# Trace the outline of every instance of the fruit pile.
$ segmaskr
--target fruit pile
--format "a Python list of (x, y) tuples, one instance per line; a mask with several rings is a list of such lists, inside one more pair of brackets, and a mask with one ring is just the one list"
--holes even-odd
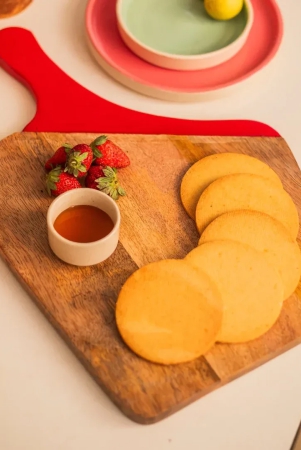
[(47, 173), (46, 182), (47, 193), (52, 196), (56, 197), (67, 191), (83, 187), (97, 189), (107, 194), (117, 201), (120, 196), (125, 196), (125, 191), (119, 184), (117, 170), (126, 167), (130, 165), (130, 160), (123, 150), (103, 135), (96, 139), (90, 144), (78, 144), (73, 147), (69, 144), (65, 144), (58, 148), (54, 154), (45, 164), (45, 169)]

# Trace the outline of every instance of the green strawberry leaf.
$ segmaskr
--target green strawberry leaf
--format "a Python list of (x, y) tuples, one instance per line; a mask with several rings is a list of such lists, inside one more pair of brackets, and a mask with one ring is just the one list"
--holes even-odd
[(80, 172), (86, 173), (87, 172), (87, 168), (83, 165), (81, 165), (79, 169)]
[(119, 197), (117, 192), (116, 190), (112, 192), (111, 191), (110, 195), (113, 200), (117, 201)]
[(103, 156), (99, 148), (97, 147), (100, 147), (106, 142), (107, 138), (107, 136), (103, 135), (101, 135), (93, 141), (90, 145), (90, 146), (92, 149), (93, 153), (96, 158), (100, 158)]
[(106, 166), (103, 170), (103, 171), (107, 178), (108, 177), (113, 177), (111, 178), (115, 177), (116, 173), (115, 170), (108, 166)]
[(104, 177), (102, 178), (101, 178), (95, 181), (99, 184), (99, 186), (104, 187), (110, 186), (112, 182), (110, 179)]
[(93, 153), (96, 158), (94, 159), (101, 158), (103, 155), (99, 150), (97, 147), (93, 147)]
[(85, 160), (88, 156), (88, 152), (86, 152), (82, 154), (76, 159), (80, 162), (81, 162)]
[(55, 190), (56, 189), (56, 185), (55, 182), (51, 181), (50, 180), (48, 184), (51, 190)]
[(107, 140), (107, 136), (103, 135), (100, 136), (93, 141), (91, 145), (96, 146), (100, 146), (104, 144)]
[(66, 153), (68, 154), (73, 147), (69, 144), (68, 143), (64, 143), (62, 147), (64, 147)]
[(119, 186), (117, 189), (119, 195), (121, 196), (125, 196), (126, 194), (125, 190), (121, 187)]
[(56, 182), (57, 183), (58, 183), (60, 178), (60, 173), (61, 175), (62, 171), (60, 167), (57, 167), (49, 172), (46, 178), (46, 189), (49, 195), (51, 196), (51, 191), (53, 191), (57, 190)]

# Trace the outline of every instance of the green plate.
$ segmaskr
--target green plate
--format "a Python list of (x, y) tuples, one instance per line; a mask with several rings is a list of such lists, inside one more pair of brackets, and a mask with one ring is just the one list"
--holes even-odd
[(190, 56), (210, 53), (221, 49), (233, 43), (242, 33), (246, 27), (248, 15), (245, 6), (238, 16), (228, 21), (218, 21), (213, 19), (206, 13), (203, 0), (123, 0), (121, 11), (122, 18), (128, 30), (140, 43), (157, 51), (174, 55)]

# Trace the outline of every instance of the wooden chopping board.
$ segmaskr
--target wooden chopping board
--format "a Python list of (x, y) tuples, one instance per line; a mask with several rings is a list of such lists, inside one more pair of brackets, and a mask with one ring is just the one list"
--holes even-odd
[(132, 162), (130, 167), (120, 171), (120, 180), (128, 195), (119, 201), (122, 219), (120, 242), (116, 252), (104, 263), (93, 267), (81, 268), (66, 265), (54, 256), (48, 246), (46, 224), (46, 214), (51, 201), (45, 192), (43, 167), (46, 159), (64, 142), (74, 144), (93, 141), (95, 134), (18, 133), (0, 142), (0, 248), (2, 256), (33, 299), (97, 382), (124, 414), (134, 421), (144, 424), (157, 422), (204, 395), (262, 364), (301, 342), (301, 285), (290, 299), (286, 301), (280, 318), (274, 327), (263, 337), (247, 344), (233, 345), (217, 344), (207, 355), (187, 364), (175, 366), (160, 366), (143, 360), (130, 351), (121, 339), (116, 328), (114, 312), (116, 299), (123, 283), (137, 268), (154, 261), (167, 258), (183, 258), (198, 242), (198, 234), (193, 221), (187, 215), (180, 203), (179, 190), (181, 178), (190, 165), (197, 160), (212, 153), (233, 152), (249, 154), (267, 162), (280, 176), (286, 189), (292, 196), (300, 212), (301, 205), (300, 192), (301, 180), (300, 171), (290, 150), (282, 138), (257, 138), (177, 136), (108, 135), (127, 152)]

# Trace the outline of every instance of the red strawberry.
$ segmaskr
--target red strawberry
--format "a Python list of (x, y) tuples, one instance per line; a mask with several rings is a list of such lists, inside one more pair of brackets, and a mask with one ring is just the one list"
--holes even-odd
[(124, 196), (125, 192), (123, 188), (120, 187), (117, 175), (116, 169), (109, 167), (96, 166), (92, 166), (89, 170), (85, 181), (86, 187), (99, 190), (111, 196), (114, 200), (118, 200), (119, 196)]
[(103, 135), (97, 138), (91, 145), (93, 153), (96, 158), (93, 162), (94, 166), (95, 165), (109, 166), (113, 168), (122, 168), (126, 167), (130, 165), (130, 160), (123, 150)]
[(93, 157), (93, 153), (91, 147), (85, 144), (80, 144), (73, 147), (69, 154), (66, 165), (65, 171), (79, 178), (85, 176), (90, 167), (92, 163)]
[(63, 193), (74, 189), (81, 188), (79, 181), (73, 176), (62, 171), (60, 167), (57, 167), (49, 172), (46, 179), (46, 184), (47, 192), (51, 195), (56, 197)]
[(64, 145), (59, 148), (58, 148), (54, 154), (45, 164), (45, 169), (47, 172), (58, 166), (65, 167), (66, 162), (68, 154), (72, 148), (72, 146), (68, 144), (62, 144)]
[(96, 181), (97, 179), (105, 176), (104, 172), (103, 171), (103, 167), (101, 166), (91, 166), (89, 170), (88, 171), (87, 178), (86, 176), (85, 183), (86, 187), (94, 189), (98, 189)]

